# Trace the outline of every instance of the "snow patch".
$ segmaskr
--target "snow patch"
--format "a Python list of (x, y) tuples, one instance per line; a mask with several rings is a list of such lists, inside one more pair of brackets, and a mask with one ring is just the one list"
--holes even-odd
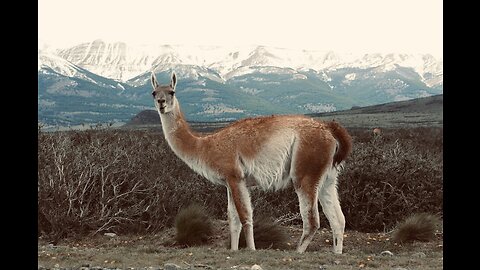
[(263, 92), (263, 90), (255, 89), (256, 88), (251, 88), (240, 86), (240, 90), (243, 92), (248, 94), (255, 95), (259, 93)]
[(181, 91), (185, 93), (197, 92), (201, 92), (208, 97), (210, 97), (218, 95), (218, 91), (216, 90), (205, 88), (193, 88), (189, 87)]
[(231, 107), (225, 104), (221, 103), (217, 104), (202, 104), (203, 111), (196, 114), (202, 115), (204, 114), (217, 115), (218, 115), (226, 113), (242, 113), (245, 111), (234, 107)]
[(403, 95), (397, 95), (394, 97), (394, 101), (403, 101), (411, 99)]
[(292, 79), (295, 80), (306, 80), (308, 77), (306, 75), (302, 74), (294, 74)]
[(351, 81), (356, 79), (356, 73), (350, 73), (345, 75), (345, 79)]
[(392, 91), (396, 91), (404, 89), (408, 87), (408, 84), (402, 80), (398, 79), (389, 79), (380, 82), (376, 84), (376, 88), (379, 89), (386, 89)]
[(311, 112), (315, 113), (328, 112), (335, 111), (336, 109), (335, 105), (331, 103), (325, 104), (320, 103), (318, 104), (309, 103), (299, 106), (300, 107), (305, 109)]
[(201, 101), (206, 102), (212, 102), (221, 100), (220, 98), (208, 97), (204, 98), (202, 98)]
[(426, 91), (424, 90), (422, 90), (418, 92), (417, 97), (419, 98), (428, 97), (432, 95), (430, 94)]
[(55, 101), (45, 100), (42, 99), (41, 101), (39, 98), (38, 103), (38, 107), (41, 108), (49, 108), (54, 107), (56, 102)]
[(206, 82), (203, 78), (202, 80), (194, 81), (196, 82), (191, 83), (191, 85), (206, 86)]

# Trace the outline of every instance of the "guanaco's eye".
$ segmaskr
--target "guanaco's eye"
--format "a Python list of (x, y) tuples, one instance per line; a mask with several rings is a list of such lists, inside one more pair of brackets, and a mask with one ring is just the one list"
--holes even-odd
[(152, 93), (153, 98), (154, 96), (155, 98), (156, 93), (154, 90)]
[(172, 96), (175, 94), (175, 91), (169, 91), (168, 94)]

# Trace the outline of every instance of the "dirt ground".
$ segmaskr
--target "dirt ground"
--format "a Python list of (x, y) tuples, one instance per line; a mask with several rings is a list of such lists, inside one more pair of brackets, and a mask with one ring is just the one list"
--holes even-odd
[[(272, 249), (252, 251), (246, 250), (232, 251), (227, 248), (228, 230), (228, 225), (226, 221), (216, 221), (217, 230), (214, 238), (210, 244), (205, 246), (184, 248), (175, 245), (174, 237), (175, 233), (174, 229), (169, 229), (154, 235), (122, 235), (114, 236), (100, 235), (78, 239), (64, 239), (53, 245), (41, 237), (38, 242), (38, 268), (46, 269), (103, 269), (164, 269), (165, 264), (172, 263), (183, 269), (250, 269), (255, 263), (263, 269), (399, 269), (443, 269), (443, 235), (442, 231), (437, 231), (435, 240), (428, 242), (416, 242), (402, 245), (392, 242), (390, 233), (362, 233), (354, 231), (345, 231), (344, 254), (340, 255), (332, 254), (332, 238), (331, 231), (326, 228), (319, 230), (306, 252), (301, 255), (294, 250), (302, 232), (301, 226), (291, 226), (287, 227), (290, 237), (287, 250), (276, 250)], [(390, 255), (382, 254), (383, 251), (391, 251)]]

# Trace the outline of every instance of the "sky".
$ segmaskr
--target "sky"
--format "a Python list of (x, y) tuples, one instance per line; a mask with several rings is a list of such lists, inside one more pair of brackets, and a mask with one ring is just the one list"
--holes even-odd
[(285, 48), (312, 50), (331, 50), (339, 52), (364, 53), (378, 52), (383, 53), (429, 53), (436, 57), (443, 57), (443, 0), (297, 0), (291, 1), (273, 0), (166, 0), (38, 0), (38, 39), (54, 47), (64, 48), (97, 39), (108, 41), (121, 41), (132, 44), (218, 45), (222, 46), (243, 45), (261, 45)]

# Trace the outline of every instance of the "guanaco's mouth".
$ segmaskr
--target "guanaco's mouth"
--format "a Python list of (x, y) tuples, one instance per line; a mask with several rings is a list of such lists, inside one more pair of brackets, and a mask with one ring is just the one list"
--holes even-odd
[(162, 107), (159, 108), (159, 109), (161, 113), (164, 113), (165, 111), (166, 106)]

